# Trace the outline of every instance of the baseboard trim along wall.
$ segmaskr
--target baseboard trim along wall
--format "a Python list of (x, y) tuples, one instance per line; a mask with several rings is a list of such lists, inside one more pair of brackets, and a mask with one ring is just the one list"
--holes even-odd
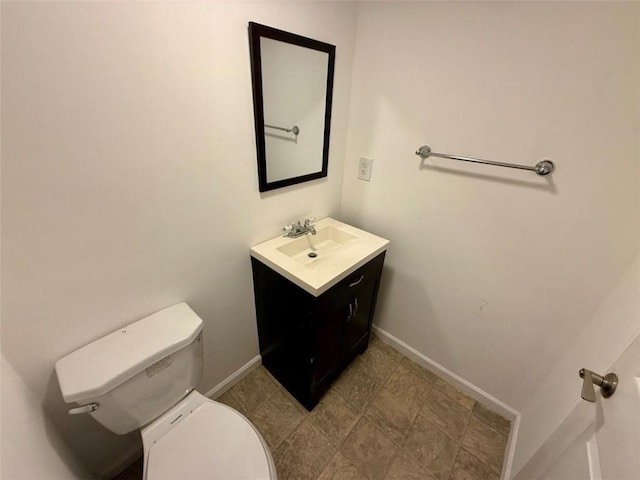
[(209, 398), (216, 399), (223, 394), (250, 373), (261, 364), (261, 356), (257, 355), (247, 363), (222, 381), (206, 393), (205, 396)]
[(519, 412), (451, 371), (378, 326), (373, 324), (372, 328), (380, 340), (440, 377), (444, 379), (475, 400), (481, 403), (489, 409), (512, 421), (512, 425), (507, 444), (501, 477), (502, 480), (510, 479), (521, 415)]

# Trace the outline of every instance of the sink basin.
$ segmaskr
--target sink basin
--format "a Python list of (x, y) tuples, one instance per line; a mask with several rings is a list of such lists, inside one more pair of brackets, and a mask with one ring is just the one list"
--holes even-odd
[(294, 239), (284, 236), (276, 237), (251, 247), (251, 255), (313, 295), (318, 296), (377, 255), (386, 250), (389, 241), (365, 231), (328, 217), (315, 223), (316, 235), (308, 234)]
[(333, 226), (327, 226), (320, 229), (316, 229), (317, 233), (315, 235), (307, 234), (277, 248), (279, 251), (300, 263), (306, 265), (319, 261), (346, 244), (359, 239), (354, 235)]

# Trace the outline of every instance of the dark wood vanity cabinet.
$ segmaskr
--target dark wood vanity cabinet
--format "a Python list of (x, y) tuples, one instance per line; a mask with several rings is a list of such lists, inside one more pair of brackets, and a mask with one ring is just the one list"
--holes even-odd
[(385, 253), (383, 252), (318, 297), (314, 296), (270, 268), (255, 258), (251, 257), (260, 348), (263, 364), (294, 397), (309, 410), (315, 406), (334, 380), (356, 355), (365, 351), (368, 343)]

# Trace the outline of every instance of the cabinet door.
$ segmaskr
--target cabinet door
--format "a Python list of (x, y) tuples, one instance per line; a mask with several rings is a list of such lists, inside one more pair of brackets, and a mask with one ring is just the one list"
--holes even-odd
[(311, 360), (312, 366), (312, 384), (317, 385), (327, 381), (331, 381), (341, 365), (343, 346), (344, 331), (347, 317), (344, 303), (335, 302), (329, 300), (322, 302), (317, 305), (317, 310), (314, 314), (314, 346)]
[(385, 254), (381, 254), (346, 280), (345, 287), (349, 289), (349, 302), (347, 306), (347, 323), (345, 331), (344, 351), (345, 361), (349, 362), (357, 353), (361, 353), (366, 347), (373, 317), (383, 262)]
[(357, 349), (361, 347), (361, 343), (369, 333), (376, 285), (371, 283), (361, 290), (352, 300), (349, 305), (349, 313), (347, 317), (347, 324), (345, 338), (345, 353), (347, 357), (352, 357)]

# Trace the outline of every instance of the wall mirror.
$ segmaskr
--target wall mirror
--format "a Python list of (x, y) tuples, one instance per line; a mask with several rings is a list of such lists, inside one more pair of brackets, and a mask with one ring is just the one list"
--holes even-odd
[(319, 41), (259, 24), (250, 21), (249, 34), (259, 187), (262, 192), (327, 176), (332, 94), (335, 57), (335, 46)]

